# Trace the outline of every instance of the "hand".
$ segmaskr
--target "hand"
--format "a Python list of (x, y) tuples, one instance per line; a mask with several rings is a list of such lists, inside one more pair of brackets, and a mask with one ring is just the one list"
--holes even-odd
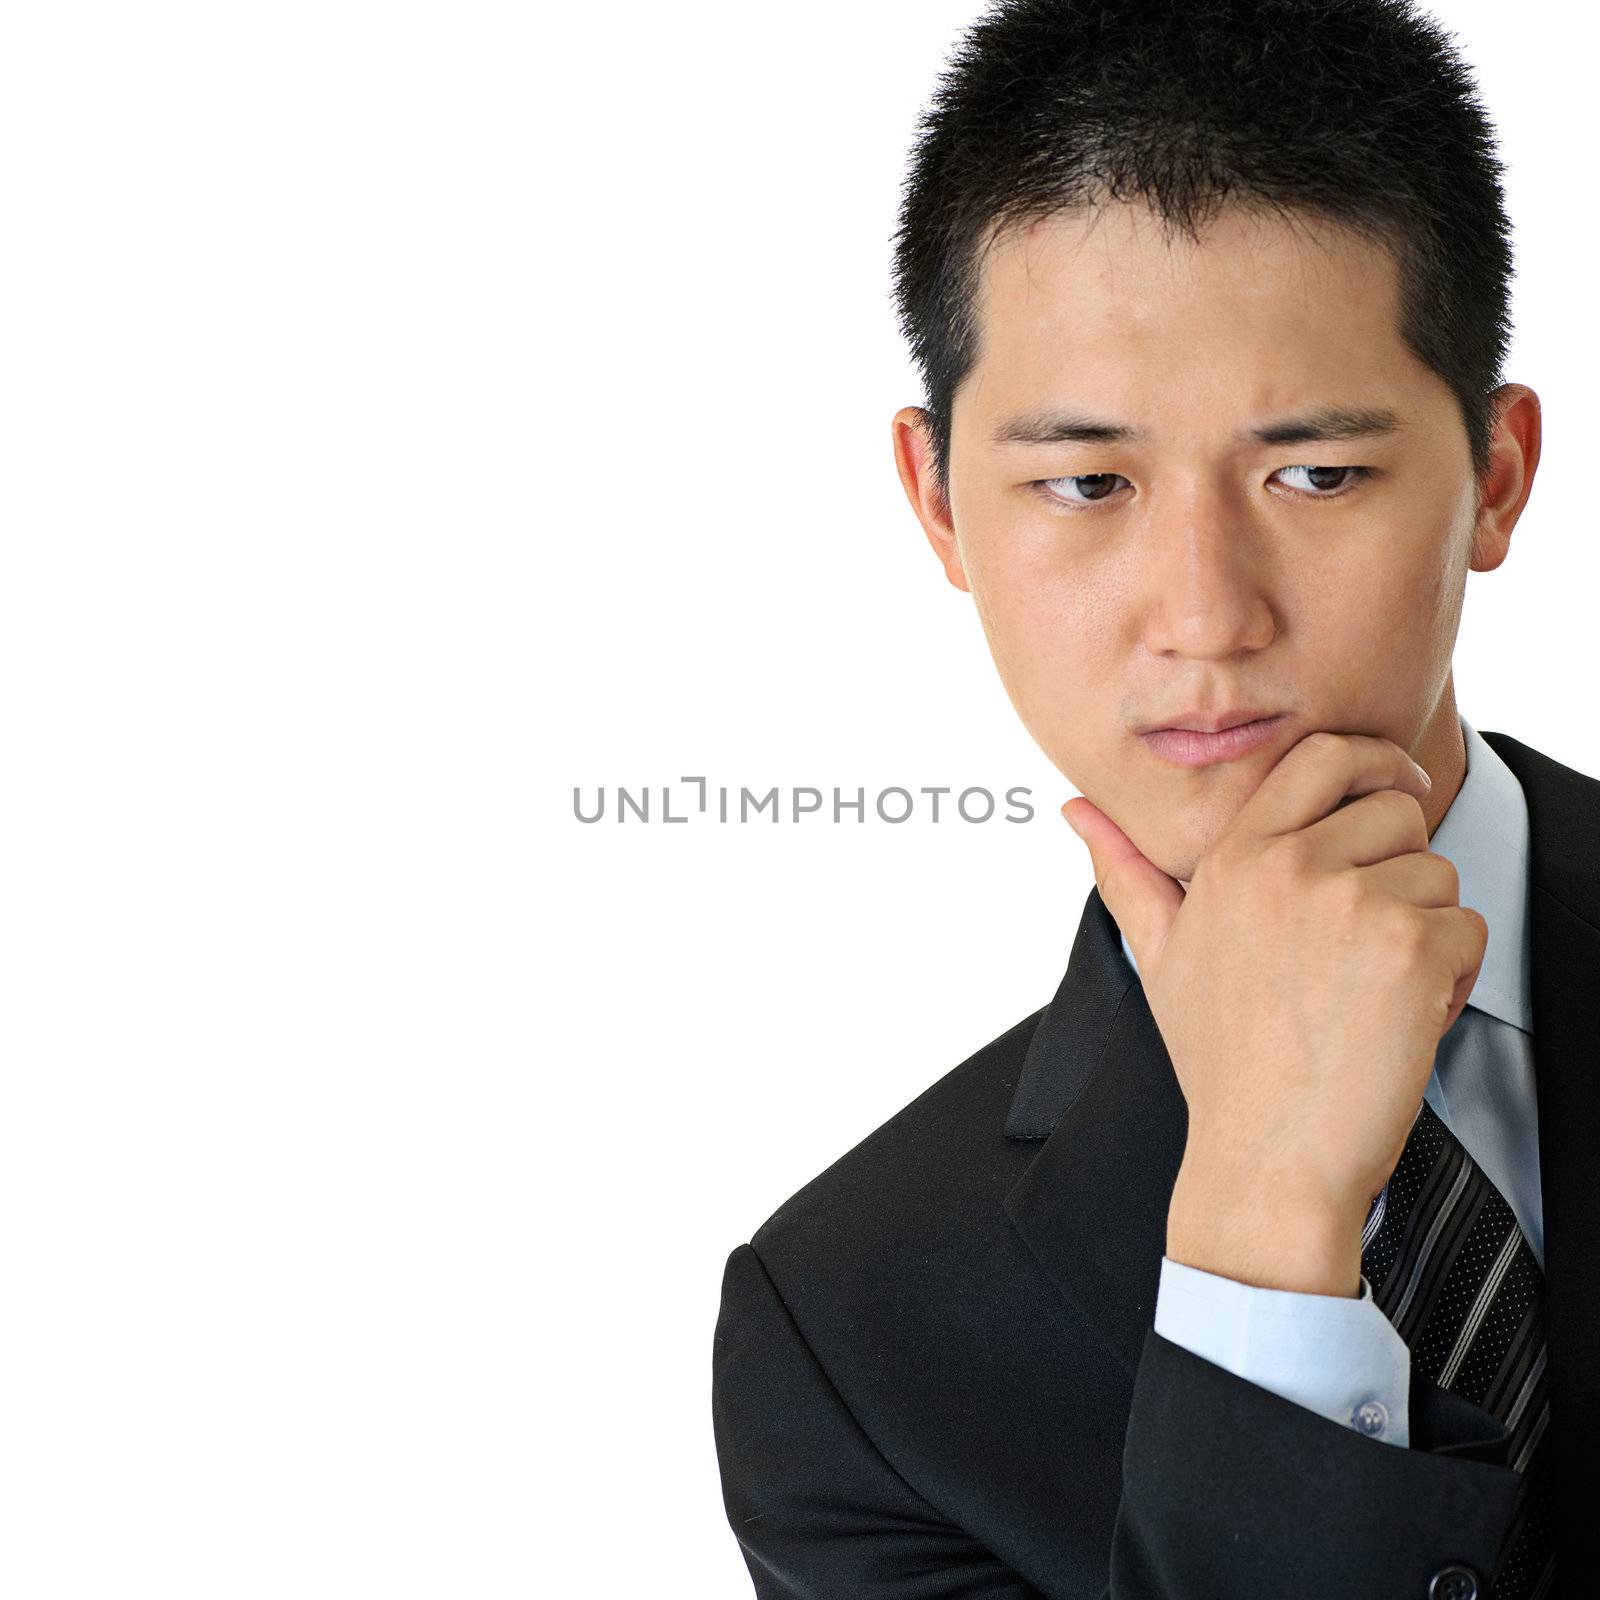
[(1343, 1294), (1359, 1293), (1360, 1230), (1372, 1201), (1397, 1165), (1429, 1079), (1437, 1042), (1465, 1006), (1483, 959), (1488, 927), (1479, 912), (1459, 906), (1458, 875), (1449, 860), (1431, 851), (1420, 801), (1429, 778), (1394, 742), (1374, 736), (1315, 732), (1288, 749), (1195, 869), (1187, 890), (1143, 856), (1116, 824), (1084, 798), (1067, 801), (1062, 813), (1089, 848), (1099, 892), (1134, 953), (1146, 996), (1189, 1107), (1188, 1142), (1169, 1211), (1167, 1254), (1174, 1260), (1264, 1286)]

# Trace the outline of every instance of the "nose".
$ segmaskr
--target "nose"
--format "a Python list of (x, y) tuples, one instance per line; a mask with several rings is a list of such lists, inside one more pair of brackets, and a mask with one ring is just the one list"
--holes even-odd
[(1197, 489), (1169, 496), (1166, 504), (1154, 510), (1139, 535), (1145, 591), (1143, 642), (1152, 654), (1221, 661), (1242, 652), (1260, 650), (1275, 638), (1278, 624), (1268, 590), (1268, 551), (1251, 527), (1245, 508), (1228, 504), (1222, 494)]

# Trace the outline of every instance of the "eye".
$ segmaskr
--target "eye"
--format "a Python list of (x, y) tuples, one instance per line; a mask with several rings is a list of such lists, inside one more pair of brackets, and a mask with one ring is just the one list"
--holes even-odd
[(1307, 474), (1311, 488), (1296, 490), (1305, 497), (1329, 499), (1341, 497), (1355, 487), (1353, 483), (1340, 484), (1337, 480), (1341, 474), (1351, 476), (1357, 483), (1372, 477), (1372, 470), (1362, 466), (1310, 466), (1302, 465), (1279, 469), (1280, 473), (1296, 473)]
[[(1057, 507), (1085, 508), (1111, 498), (1119, 484), (1128, 484), (1128, 479), (1113, 473), (1071, 475), (1036, 481), (1030, 486), (1049, 503)], [(1293, 473), (1304, 474), (1308, 487), (1292, 487), (1294, 494), (1302, 498), (1331, 500), (1352, 492), (1356, 486), (1374, 477), (1374, 470), (1363, 466), (1332, 466), (1298, 465), (1281, 469), (1274, 476)]]
[(1068, 506), (1086, 506), (1105, 499), (1111, 494), (1117, 481), (1128, 482), (1121, 475), (1109, 473), (1068, 476), (1036, 481), (1033, 487), (1047, 499)]

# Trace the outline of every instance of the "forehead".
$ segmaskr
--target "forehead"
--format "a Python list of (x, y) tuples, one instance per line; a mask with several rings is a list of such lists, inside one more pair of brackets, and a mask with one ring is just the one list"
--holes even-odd
[(965, 399), (984, 415), (1044, 398), (1090, 401), (1153, 418), (1187, 411), (1196, 424), (1328, 399), (1330, 389), (1349, 399), (1381, 389), (1391, 395), (1434, 379), (1399, 337), (1399, 276), (1390, 251), (1324, 220), (1227, 206), (1200, 228), (1198, 238), (1167, 229), (1144, 203), (1120, 202), (1035, 220), (993, 236), (981, 252), (977, 305), (980, 349)]

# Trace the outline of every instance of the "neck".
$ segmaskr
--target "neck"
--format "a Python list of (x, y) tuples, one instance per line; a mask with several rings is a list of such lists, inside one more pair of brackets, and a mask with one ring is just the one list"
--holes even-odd
[(1466, 752), (1453, 692), (1453, 680), (1448, 678), (1438, 704), (1418, 739), (1408, 752), (1433, 780), (1432, 788), (1421, 803), (1430, 839), (1460, 790), (1466, 774)]

